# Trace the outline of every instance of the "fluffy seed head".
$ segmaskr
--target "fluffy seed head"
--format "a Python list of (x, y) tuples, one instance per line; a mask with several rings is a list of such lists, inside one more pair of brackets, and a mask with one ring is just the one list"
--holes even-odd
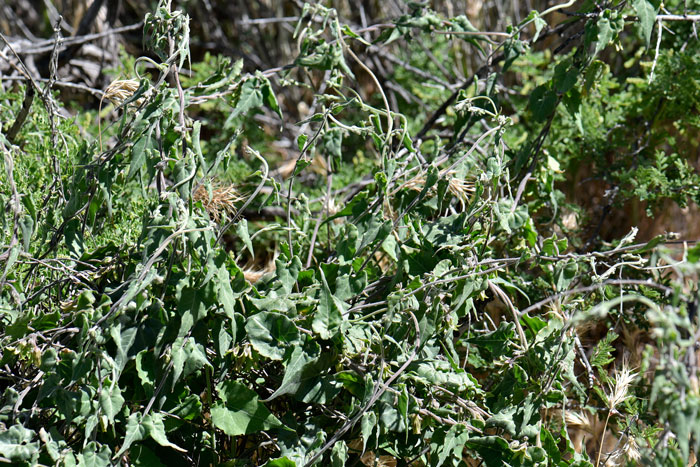
[(198, 186), (193, 195), (194, 201), (201, 201), (210, 218), (215, 222), (219, 222), (224, 215), (230, 217), (234, 215), (236, 211), (234, 203), (241, 201), (242, 199), (233, 185), (215, 184), (211, 190), (211, 194), (204, 185)]
[(623, 362), (622, 369), (616, 372), (612, 382), (609, 385), (610, 393), (608, 396), (608, 407), (610, 410), (614, 409), (628, 398), (630, 397), (628, 390), (631, 384), (638, 375), (630, 370), (628, 362), (626, 358)]
[(105, 90), (104, 98), (109, 99), (114, 105), (120, 105), (127, 99), (132, 96), (139, 87), (140, 82), (136, 79), (128, 79), (126, 80), (117, 80), (112, 82)]
[[(469, 199), (475, 190), (474, 182), (458, 178), (455, 171), (451, 171), (440, 174), (448, 180), (448, 190), (453, 196), (459, 200), (462, 210), (466, 209)], [(421, 191), (426, 181), (424, 175), (419, 175), (404, 183), (403, 187), (417, 191)]]

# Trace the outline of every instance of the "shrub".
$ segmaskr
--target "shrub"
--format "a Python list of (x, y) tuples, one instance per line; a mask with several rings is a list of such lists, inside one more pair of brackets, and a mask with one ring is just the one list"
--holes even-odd
[[(408, 4), (404, 15), (366, 29), (345, 23), (336, 9), (305, 3), (294, 31), (299, 53), (288, 66), (244, 73), (243, 62), (213, 56), (191, 61), (189, 16), (163, 0), (144, 20), (149, 58), (125, 59), (137, 69), (150, 62), (152, 75), (136, 74), (108, 89), (105, 112), (83, 111), (68, 120), (50, 86), (32, 80), (0, 94), (2, 120), (11, 123), (0, 137), (3, 156), (0, 298), (0, 461), (35, 465), (321, 465), (513, 465), (688, 464), (700, 442), (696, 417), (700, 403), (696, 367), (698, 245), (669, 233), (636, 241), (639, 229), (621, 215), (633, 202), (651, 215), (670, 203), (691, 207), (698, 199), (698, 174), (692, 156), (698, 149), (698, 40), (690, 35), (696, 16), (673, 15), (686, 4), (672, 0), (662, 11), (654, 1), (585, 3), (572, 13), (574, 1), (531, 14), (503, 31), (481, 32), (464, 16), (449, 18), (421, 4)], [(465, 53), (488, 59), (465, 81), (451, 86), (443, 68), (457, 68)], [(309, 112), (297, 126), (288, 92), (307, 93)], [(393, 69), (379, 68), (373, 57), (390, 57)], [(296, 148), (275, 144), (293, 134)], [(598, 181), (595, 189), (579, 183), (583, 177)], [(607, 231), (602, 228), (616, 214), (617, 225)], [(29, 102), (32, 111), (21, 117), (22, 102)]]

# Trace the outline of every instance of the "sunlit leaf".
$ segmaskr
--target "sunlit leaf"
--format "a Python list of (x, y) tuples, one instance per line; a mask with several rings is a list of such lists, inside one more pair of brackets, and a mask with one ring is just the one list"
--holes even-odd
[(212, 423), (228, 435), (233, 436), (253, 433), (263, 430), (283, 427), (282, 423), (259, 401), (256, 393), (237, 381), (227, 381), (219, 386), (217, 390), (222, 401), (215, 404), (211, 410)]

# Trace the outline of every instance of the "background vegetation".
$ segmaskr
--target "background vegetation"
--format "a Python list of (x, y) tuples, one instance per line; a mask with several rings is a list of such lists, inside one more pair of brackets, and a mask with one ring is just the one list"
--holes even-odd
[(696, 28), (700, 4), (692, 0), (572, 1), (557, 5), (532, 1), (343, 2), (114, 2), (76, 1), (3, 3), (0, 18), (1, 127), (0, 220), (0, 462), (21, 465), (380, 465), (693, 465), (700, 441), (698, 367), (698, 225), (700, 118), (700, 54)]

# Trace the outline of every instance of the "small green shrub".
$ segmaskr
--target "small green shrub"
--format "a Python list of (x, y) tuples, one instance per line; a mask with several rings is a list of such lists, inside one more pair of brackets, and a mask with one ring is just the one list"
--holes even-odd
[[(671, 201), (683, 206), (698, 202), (698, 104), (700, 100), (698, 40), (689, 36), (693, 18), (673, 18), (654, 1), (587, 3), (556, 25), (559, 7), (533, 13), (504, 32), (479, 32), (464, 15), (449, 19), (420, 4), (408, 4), (408, 14), (382, 24), (373, 42), (325, 5), (305, 4), (295, 31), (300, 53), (288, 67), (244, 74), (242, 62), (211, 56), (191, 64), (189, 16), (162, 0), (143, 26), (152, 59), (125, 59), (125, 73), (150, 61), (156, 70), (114, 104), (68, 119), (55, 112), (59, 102), (48, 92), (35, 99), (29, 116), (13, 139), (0, 134), (5, 171), (0, 175), (0, 346), (0, 461), (23, 465), (334, 465), (582, 465), (623, 464), (686, 465), (700, 444), (696, 366), (698, 245), (663, 235), (637, 243), (635, 227), (624, 238), (602, 238), (596, 225), (624, 202), (644, 201), (650, 214)], [(314, 94), (311, 114), (297, 126), (291, 162), (279, 155), (270, 121), (290, 132), (286, 90), (301, 87)], [(465, 48), (491, 58), (473, 77), (455, 87), (427, 82), (444, 67), (457, 66)], [(603, 216), (577, 203), (578, 173), (604, 183)], [(0, 120), (14, 123), (29, 84), (0, 93)], [(397, 44), (395, 68), (379, 78), (367, 58)], [(405, 90), (400, 100), (386, 96), (390, 85)], [(680, 12), (685, 2), (671, 1), (664, 8)]]

